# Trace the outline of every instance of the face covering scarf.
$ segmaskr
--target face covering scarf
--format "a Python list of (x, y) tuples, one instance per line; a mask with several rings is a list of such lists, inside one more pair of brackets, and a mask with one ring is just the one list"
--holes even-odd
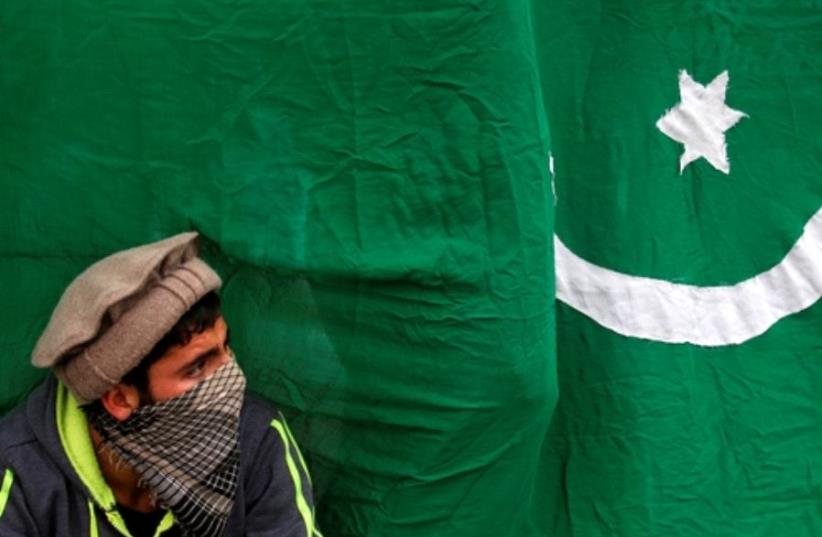
[(100, 405), (88, 405), (84, 408), (89, 422), (103, 437), (104, 445), (135, 470), (163, 508), (171, 509), (185, 537), (218, 537), (222, 535), (232, 508), (238, 483), (239, 459), (239, 420), (246, 380), (236, 361), (232, 359), (189, 391), (171, 399), (138, 407), (127, 420), (117, 421)]

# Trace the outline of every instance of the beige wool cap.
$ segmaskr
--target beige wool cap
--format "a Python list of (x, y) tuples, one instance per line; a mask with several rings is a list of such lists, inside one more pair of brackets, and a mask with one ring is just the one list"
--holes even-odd
[(63, 294), (32, 353), (33, 366), (53, 369), (81, 403), (91, 402), (99, 397), (139, 363), (186, 312), (205, 294), (221, 287), (221, 278), (197, 255), (196, 232), (187, 232), (159, 241), (118, 252), (95, 263), (74, 279)]

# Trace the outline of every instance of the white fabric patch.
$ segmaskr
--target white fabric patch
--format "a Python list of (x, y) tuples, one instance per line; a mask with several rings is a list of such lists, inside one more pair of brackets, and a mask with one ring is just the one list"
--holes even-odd
[(714, 168), (728, 174), (730, 170), (724, 133), (747, 114), (733, 109), (725, 105), (726, 90), (729, 78), (728, 71), (724, 71), (706, 86), (696, 83), (684, 69), (679, 72), (679, 88), (681, 101), (656, 122), (656, 127), (666, 135), (676, 141), (684, 144), (684, 151), (680, 160), (680, 175), (687, 165), (701, 157), (705, 158)]
[(606, 269), (583, 260), (566, 247), (558, 237), (554, 235), (557, 298), (607, 328), (626, 336), (670, 343), (689, 343), (702, 346), (722, 346), (742, 343), (764, 333), (780, 319), (809, 307), (822, 297), (822, 207), (805, 225), (802, 235), (781, 262), (765, 272), (731, 286), (699, 286), (678, 284), (663, 280), (629, 275)]

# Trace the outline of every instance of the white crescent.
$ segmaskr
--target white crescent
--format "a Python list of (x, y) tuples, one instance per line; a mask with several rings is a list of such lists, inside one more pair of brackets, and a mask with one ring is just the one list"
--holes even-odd
[(664, 280), (630, 275), (603, 268), (582, 259), (565, 246), (558, 236), (554, 235), (557, 298), (605, 327), (622, 335), (669, 343), (688, 343), (703, 346), (722, 346), (742, 343), (764, 333), (779, 320), (809, 307), (822, 297), (822, 207), (806, 223), (801, 236), (783, 259), (772, 268), (734, 285), (705, 287), (674, 283)]

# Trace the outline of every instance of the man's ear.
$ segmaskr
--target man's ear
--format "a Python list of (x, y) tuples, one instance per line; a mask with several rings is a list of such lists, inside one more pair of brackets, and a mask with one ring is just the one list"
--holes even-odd
[(110, 415), (119, 421), (123, 421), (129, 417), (135, 409), (139, 407), (140, 401), (140, 396), (137, 388), (128, 384), (118, 383), (107, 390), (100, 398), (102, 405)]

